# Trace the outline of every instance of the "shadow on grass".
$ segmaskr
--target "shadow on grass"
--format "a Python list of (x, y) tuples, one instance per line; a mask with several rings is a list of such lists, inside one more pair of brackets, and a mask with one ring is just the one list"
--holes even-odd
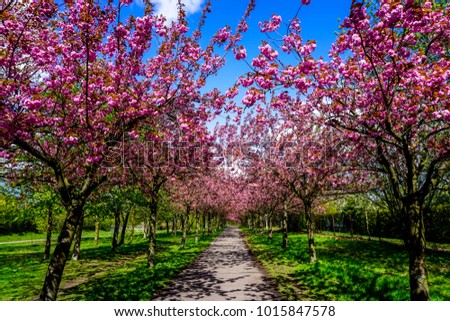
[[(258, 257), (271, 267), (280, 289), (288, 300), (303, 298), (290, 289), (294, 281), (297, 288), (305, 289), (306, 296), (313, 300), (393, 300), (397, 301), (409, 299), (408, 256), (402, 245), (384, 242), (346, 239), (335, 239), (331, 237), (316, 236), (316, 247), (318, 262), (310, 264), (309, 259), (306, 236), (301, 234), (289, 235), (289, 248), (281, 249), (281, 237), (280, 233), (275, 233), (272, 242), (263, 236), (255, 235), (249, 235), (249, 241)], [(427, 257), (431, 294), (431, 300), (450, 300), (450, 268), (448, 264), (450, 260), (450, 253), (441, 251), (428, 251)], [(285, 275), (276, 271), (281, 271), (281, 266), (290, 266), (290, 272)]]
[(180, 253), (173, 257), (172, 260), (157, 264), (153, 269), (147, 269), (145, 259), (138, 259), (130, 263), (126, 263), (122, 266), (118, 267), (106, 272), (100, 276), (94, 277), (79, 285), (71, 289), (65, 291), (63, 299), (74, 300), (91, 300), (89, 301), (102, 300), (114, 301), (123, 300), (150, 300), (153, 293), (173, 278), (175, 274), (179, 272), (192, 261), (196, 256), (192, 253)]
[[(128, 261), (116, 267), (111, 268), (103, 273), (91, 278), (80, 284), (61, 293), (59, 299), (66, 300), (84, 300), (95, 301), (108, 300), (106, 301), (150, 300), (155, 292), (164, 286), (176, 276), (180, 272), (193, 262), (197, 255), (207, 247), (214, 237), (209, 237), (201, 241), (196, 245), (192, 240), (188, 240), (186, 246), (187, 250), (179, 250), (178, 237), (175, 241), (172, 237), (162, 237), (157, 240), (156, 259), (157, 264), (151, 269), (146, 267), (146, 256), (144, 255)], [(145, 251), (147, 243), (136, 245)], [(95, 251), (90, 254), (95, 257)]]

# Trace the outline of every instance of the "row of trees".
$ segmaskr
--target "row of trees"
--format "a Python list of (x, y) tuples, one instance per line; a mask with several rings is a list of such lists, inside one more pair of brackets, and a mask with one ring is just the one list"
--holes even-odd
[[(268, 37), (261, 43), (257, 57), (247, 57), (247, 51), (240, 41), (247, 28), (246, 20), (256, 5), (252, 0), (235, 28), (223, 27), (202, 47), (202, 30), (211, 7), (207, 1), (197, 28), (189, 29), (182, 1), (178, 2), (178, 20), (171, 22), (153, 14), (151, 2), (147, 0), (143, 17), (122, 19), (120, 12), (131, 0), (107, 1), (66, 0), (59, 5), (52, 0), (6, 0), (0, 7), (1, 69), (0, 154), (7, 165), (2, 171), (13, 184), (44, 185), (53, 189), (65, 210), (65, 216), (40, 297), (44, 300), (55, 300), (74, 236), (81, 228), (87, 202), (115, 195), (114, 189), (138, 191), (148, 212), (148, 267), (154, 265), (157, 220), (166, 190), (175, 202), (184, 241), (189, 217), (193, 217), (198, 232), (201, 214), (215, 212), (228, 219), (245, 221), (251, 226), (269, 226), (269, 237), (276, 213), (281, 213), (284, 228), (283, 247), (288, 246), (288, 225), (293, 211), (302, 211), (305, 219), (311, 263), (317, 260), (314, 237), (317, 212), (326, 212), (327, 201), (349, 194), (377, 195), (371, 202), (383, 202), (390, 213), (397, 218), (410, 259), (411, 299), (426, 300), (429, 296), (425, 252), (425, 213), (446, 188), (450, 162), (449, 47), (450, 17), (447, 3), (424, 1), (381, 1), (366, 5), (355, 1), (330, 52), (330, 61), (314, 58), (315, 41), (303, 41), (299, 18), (287, 21), (276, 15), (259, 26)], [(205, 90), (206, 80), (224, 66), (227, 52), (233, 52), (236, 59), (245, 61), (250, 70), (226, 91)], [(239, 123), (218, 127), (214, 135), (207, 130), (207, 123), (224, 110), (243, 116)], [(128, 220), (118, 209), (120, 202), (111, 202), (116, 227)], [(238, 91), (244, 91), (242, 101), (237, 103)]]
[[(138, 190), (113, 188), (106, 193), (90, 200), (85, 204), (82, 221), (77, 228), (73, 249), (72, 259), (77, 260), (80, 254), (81, 239), (83, 230), (94, 230), (94, 241), (98, 244), (100, 236), (100, 230), (114, 230), (111, 247), (112, 252), (126, 241), (132, 242), (135, 236), (137, 227), (145, 240), (149, 236), (150, 227), (149, 220), (149, 209), (146, 197)], [(47, 233), (47, 239), (44, 251), (44, 260), (49, 258), (52, 241), (52, 233), (59, 230), (64, 222), (64, 208), (53, 191), (49, 190), (31, 193), (22, 192), (17, 188), (12, 191), (7, 191), (4, 187), (0, 195), (1, 220), (0, 233), (15, 233), (34, 232)], [(220, 229), (225, 223), (224, 212), (214, 206), (209, 206), (205, 203), (193, 202), (189, 205), (192, 213), (184, 211), (184, 202), (180, 199), (181, 195), (179, 190), (176, 194), (164, 189), (161, 194), (159, 205), (161, 209), (157, 214), (158, 229), (165, 229), (169, 233), (176, 235), (179, 230), (183, 233), (196, 230), (196, 243), (201, 235), (209, 234)]]
[[(403, 239), (404, 235), (404, 228), (403, 223), (396, 213), (392, 213), (387, 207), (374, 203), (364, 195), (358, 194), (331, 200), (325, 198), (314, 210), (314, 233), (328, 232), (335, 236), (344, 233), (352, 237), (367, 236), (369, 240), (386, 238)], [(241, 223), (257, 232), (266, 233), (271, 238), (270, 231), (276, 228), (285, 228), (284, 215), (287, 214), (286, 227), (288, 232), (300, 232), (307, 231), (307, 221), (302, 207), (295, 203), (285, 209), (280, 201), (274, 210), (263, 206), (260, 211), (260, 215), (256, 215), (257, 212), (250, 211), (243, 216)], [(426, 238), (429, 242), (450, 243), (450, 222), (448, 216), (450, 205), (447, 192), (446, 198), (435, 202), (431, 207), (426, 209), (424, 215), (424, 223), (427, 227)]]
[[(323, 205), (329, 199), (348, 194), (364, 193), (374, 202), (383, 203), (396, 222), (395, 229), (400, 232), (409, 255), (409, 272), (412, 300), (426, 300), (429, 296), (425, 249), (426, 245), (426, 221), (447, 206), (439, 202), (433, 210), (431, 204), (436, 204), (436, 195), (448, 195), (448, 176), (450, 165), (449, 45), (449, 18), (447, 2), (382, 0), (376, 3), (365, 4), (353, 1), (349, 16), (341, 24), (341, 31), (330, 52), (330, 61), (314, 58), (315, 42), (302, 40), (300, 21), (296, 19), (283, 23), (282, 17), (274, 15), (271, 20), (261, 24), (261, 31), (268, 34), (268, 40), (261, 43), (259, 55), (248, 62), (252, 70), (240, 78), (233, 90), (235, 95), (242, 86), (245, 91), (242, 103), (246, 108), (253, 107), (256, 112), (245, 117), (240, 127), (226, 129), (233, 134), (229, 146), (233, 151), (230, 156), (244, 174), (251, 196), (246, 196), (247, 203), (242, 212), (242, 219), (253, 225), (256, 219), (261, 227), (264, 216), (268, 217), (269, 234), (275, 201), (285, 214), (289, 206), (300, 207), (305, 218), (310, 259), (313, 263), (317, 257), (314, 244), (315, 214), (325, 210)], [(448, 211), (444, 210), (439, 219), (448, 222)]]
[[(161, 188), (170, 179), (179, 180), (179, 191), (191, 181), (195, 171), (207, 171), (211, 158), (209, 150), (213, 137), (207, 132), (206, 123), (221, 109), (224, 95), (216, 90), (206, 92), (202, 90), (208, 77), (217, 73), (224, 63), (224, 54), (234, 48), (246, 29), (245, 21), (255, 4), (251, 0), (247, 9), (234, 31), (229, 26), (219, 30), (205, 46), (201, 45), (203, 26), (207, 15), (211, 10), (209, 1), (205, 6), (196, 29), (189, 29), (182, 1), (178, 2), (178, 19), (172, 22), (154, 14), (150, 2), (145, 1), (144, 16), (121, 18), (121, 11), (133, 1), (125, 0), (103, 2), (78, 0), (58, 3), (52, 0), (32, 0), (26, 1), (6, 0), (0, 6), (1, 69), (0, 154), (6, 165), (2, 172), (11, 182), (32, 185), (45, 184), (55, 191), (66, 212), (56, 246), (50, 261), (40, 298), (44, 300), (55, 300), (76, 231), (80, 231), (86, 203), (97, 194), (106, 197), (111, 186), (126, 187), (131, 184), (143, 194), (149, 210), (149, 267), (154, 264), (156, 219)], [(176, 190), (187, 207), (192, 201)]]

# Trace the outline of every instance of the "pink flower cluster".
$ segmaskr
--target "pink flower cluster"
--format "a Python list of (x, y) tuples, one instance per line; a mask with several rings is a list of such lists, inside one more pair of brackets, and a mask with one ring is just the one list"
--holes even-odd
[(263, 55), (270, 61), (272, 61), (278, 57), (278, 52), (271, 47), (268, 43), (265, 44), (259, 47), (259, 49), (262, 55)]
[(247, 56), (247, 52), (245, 47), (241, 46), (236, 49), (234, 49), (235, 58), (238, 60), (245, 59)]
[(259, 25), (261, 32), (275, 32), (280, 26), (280, 24), (282, 20), (281, 16), (277, 15), (273, 15), (270, 21), (267, 21), (259, 24)]

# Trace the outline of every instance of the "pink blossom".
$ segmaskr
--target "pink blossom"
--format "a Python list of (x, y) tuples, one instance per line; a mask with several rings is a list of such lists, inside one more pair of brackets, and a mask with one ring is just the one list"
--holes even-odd
[(267, 43), (262, 46), (259, 47), (261, 54), (262, 54), (270, 61), (272, 61), (278, 57), (278, 52), (272, 48), (269, 44), (268, 45)]
[(231, 33), (227, 27), (223, 27), (225, 28), (220, 29), (215, 37), (215, 39), (218, 43), (222, 43), (226, 42), (229, 38), (231, 34)]
[(238, 88), (234, 87), (226, 91), (226, 97), (230, 99), (231, 99), (237, 96), (239, 92)]
[(261, 88), (266, 90), (272, 88), (273, 86), (272, 82), (271, 80), (266, 78), (267, 77), (259, 76), (255, 78), (257, 83)]
[(247, 87), (251, 86), (254, 82), (254, 79), (251, 77), (241, 77), (239, 80), (239, 82), (242, 86)]
[(259, 24), (261, 32), (272, 32), (276, 31), (279, 27), (282, 20), (281, 16), (277, 15), (273, 15), (270, 21), (268, 22), (261, 23)]
[(246, 21), (245, 20), (241, 20), (241, 21), (238, 26), (237, 31), (240, 32), (246, 32), (248, 29), (248, 25)]
[(245, 59), (247, 57), (247, 53), (245, 47), (241, 46), (236, 50), (234, 50), (235, 58), (238, 60)]

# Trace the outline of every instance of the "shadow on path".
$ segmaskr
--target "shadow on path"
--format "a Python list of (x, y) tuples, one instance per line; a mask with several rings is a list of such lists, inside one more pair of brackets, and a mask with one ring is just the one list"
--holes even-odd
[(263, 270), (244, 242), (239, 229), (235, 227), (229, 227), (216, 239), (206, 251), (202, 253), (190, 267), (185, 270), (173, 281), (156, 295), (152, 300), (191, 301), (197, 300), (204, 301), (247, 300), (267, 301), (274, 300), (281, 300), (281, 296)]

